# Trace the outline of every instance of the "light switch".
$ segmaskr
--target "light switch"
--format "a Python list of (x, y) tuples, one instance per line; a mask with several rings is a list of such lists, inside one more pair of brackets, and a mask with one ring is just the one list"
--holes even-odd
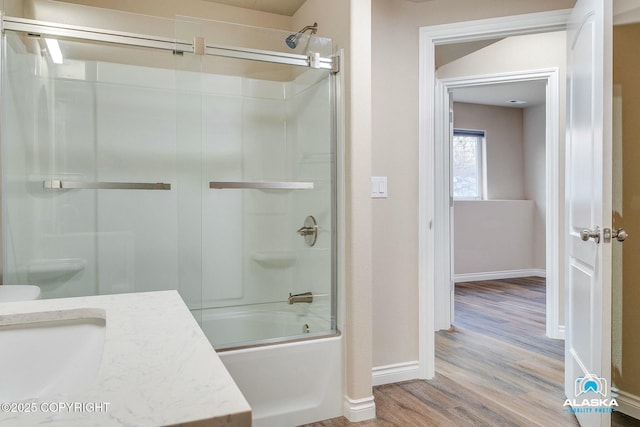
[(382, 176), (372, 176), (371, 179), (371, 185), (372, 189), (371, 196), (373, 198), (387, 198), (387, 176), (380, 177)]

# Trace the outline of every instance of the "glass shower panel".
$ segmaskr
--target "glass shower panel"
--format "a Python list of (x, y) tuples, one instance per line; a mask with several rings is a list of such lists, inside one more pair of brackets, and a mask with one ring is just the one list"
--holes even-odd
[(8, 32), (5, 36), (6, 68), (3, 85), (4, 91), (3, 156), (4, 192), (3, 196), (4, 284), (39, 284), (44, 297), (89, 295), (97, 293), (97, 284), (96, 205), (97, 201), (95, 193), (74, 191), (55, 192), (44, 188), (44, 183), (56, 180), (95, 180), (96, 148), (94, 134), (96, 106), (93, 86), (86, 78), (93, 70), (76, 63), (68, 63), (64, 69), (56, 67), (45, 55), (42, 40)]
[[(227, 76), (210, 74), (203, 75), (203, 183), (208, 189), (203, 194), (203, 328), (216, 348), (231, 347), (249, 342), (327, 332), (333, 329), (332, 317), (333, 191), (332, 85), (331, 74), (325, 70), (300, 70), (290, 66), (271, 64), (244, 64), (240, 61), (206, 58), (202, 68), (230, 69), (235, 66), (244, 69), (244, 73)], [(317, 221), (317, 238), (314, 246), (309, 246), (298, 232), (309, 215)], [(288, 298), (309, 292), (313, 298)]]
[[(335, 169), (335, 76), (330, 70), (307, 67), (307, 57), (289, 49), (284, 41), (290, 33), (207, 21), (180, 19), (171, 22), (173, 33), (156, 49), (104, 42), (82, 41), (84, 34), (54, 41), (61, 47), (62, 61), (57, 60), (46, 38), (6, 29), (4, 34), (3, 111), (2, 143), (3, 189), (3, 277), (6, 284), (39, 284), (44, 298), (177, 289), (215, 347), (219, 349), (276, 341), (307, 338), (335, 333)], [(298, 42), (328, 58), (332, 49), (330, 40), (304, 36)], [(203, 54), (194, 54), (187, 40), (197, 40), (206, 38)], [(169, 22), (161, 22), (153, 28), (166, 34)], [(226, 42), (238, 46), (238, 50), (221, 48)], [(153, 40), (141, 35), (135, 40)]]
[[(40, 285), (44, 298), (177, 289), (180, 277), (178, 250), (178, 196), (176, 190), (180, 184), (179, 144), (189, 140), (181, 131), (181, 113), (188, 111), (188, 116), (199, 116), (197, 91), (183, 86), (187, 82), (199, 88), (199, 73), (177, 70), (185, 67), (185, 60), (169, 52), (64, 40), (57, 41), (64, 56), (62, 65), (54, 62), (43, 40), (6, 32), (7, 63), (21, 69), (6, 75), (5, 86), (12, 97), (20, 87), (28, 87), (18, 119), (6, 122), (3, 147), (14, 154), (3, 156), (7, 190), (4, 199), (7, 214), (4, 219), (5, 241), (5, 281)], [(200, 284), (198, 280), (180, 284), (198, 289), (186, 295), (196, 295), (195, 302), (199, 307)], [(190, 111), (185, 102), (191, 102)]]

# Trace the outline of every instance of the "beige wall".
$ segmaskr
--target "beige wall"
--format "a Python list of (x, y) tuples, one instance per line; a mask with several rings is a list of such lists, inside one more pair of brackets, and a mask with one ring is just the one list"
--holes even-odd
[(416, 232), (418, 221), (418, 59), (419, 27), (424, 26), (573, 7), (575, 0), (531, 0), (514, 2), (510, 0), (483, 0), (481, 8), (475, 0), (437, 0), (415, 4), (405, 0), (372, 0), (372, 69), (373, 105), (372, 174), (388, 177), (389, 198), (374, 201), (373, 210), (373, 366), (380, 366), (413, 361), (418, 359), (418, 240)]
[(513, 236), (522, 235), (532, 228), (533, 223), (534, 203), (529, 200), (459, 200), (454, 202), (454, 265), (455, 275), (478, 274), (522, 270), (528, 270), (533, 268), (533, 242), (526, 239), (514, 245)]
[(485, 131), (486, 144), (486, 159), (487, 199), (494, 200), (524, 200), (524, 153), (523, 130), (523, 110), (519, 108), (512, 108), (455, 102), (454, 107), (454, 128)]
[(487, 201), (455, 201), (454, 206), (454, 275), (532, 269), (534, 264), (533, 243), (513, 246), (510, 236), (520, 234), (533, 227), (533, 203), (523, 202), (525, 198), (525, 175), (523, 109), (456, 102), (454, 108), (454, 128), (485, 131), (486, 141), (486, 159)]
[(363, 399), (371, 396), (372, 342), (371, 324), (372, 320), (371, 286), (372, 280), (371, 258), (372, 234), (370, 187), (371, 161), (371, 5), (369, 0), (308, 0), (294, 16), (294, 28), (300, 28), (313, 22), (318, 22), (319, 28), (318, 35), (332, 37), (337, 49), (344, 49), (345, 62), (343, 95), (345, 104), (344, 149), (345, 158), (344, 201), (345, 228), (343, 235), (345, 246), (344, 260), (345, 278), (344, 291), (345, 303), (344, 329), (346, 349), (346, 396), (351, 399)]
[(614, 311), (614, 318), (620, 315), (619, 331), (613, 330), (614, 339), (613, 343), (614, 355), (617, 347), (620, 352), (621, 361), (614, 357), (613, 378), (614, 385), (624, 392), (640, 397), (640, 341), (638, 333), (640, 329), (640, 287), (637, 282), (640, 275), (640, 239), (634, 239), (640, 232), (640, 205), (638, 201), (640, 197), (640, 169), (638, 163), (640, 152), (637, 142), (637, 136), (640, 132), (640, 81), (637, 76), (640, 65), (640, 55), (638, 49), (638, 40), (640, 40), (640, 23), (615, 27), (613, 35), (614, 43), (614, 85), (619, 87), (621, 99), (622, 123), (622, 166), (614, 169), (614, 173), (622, 171), (622, 188), (614, 188), (614, 200), (616, 200), (615, 191), (622, 192), (622, 205), (616, 207), (614, 214), (614, 228), (623, 227), (629, 232), (630, 236), (620, 247), (613, 247), (622, 251), (622, 284), (614, 278), (613, 287), (620, 296), (622, 312), (618, 306)]
[(524, 109), (523, 120), (525, 197), (526, 199), (534, 201), (535, 205), (533, 216), (533, 253), (534, 257), (533, 268), (545, 271), (546, 261), (546, 142), (546, 105), (540, 105)]

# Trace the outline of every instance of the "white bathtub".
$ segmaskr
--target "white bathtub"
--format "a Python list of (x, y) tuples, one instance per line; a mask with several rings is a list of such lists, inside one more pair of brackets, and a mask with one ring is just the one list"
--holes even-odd
[(283, 307), (283, 311), (270, 311), (238, 308), (234, 311), (225, 309), (227, 316), (221, 316), (219, 312), (202, 314), (202, 328), (209, 337), (217, 336), (221, 339), (232, 339), (226, 333), (244, 333), (245, 337), (258, 339), (254, 327), (261, 333), (286, 332), (285, 328), (291, 328), (291, 332), (301, 338), (302, 325), (307, 324), (311, 330), (308, 340), (252, 347), (235, 350), (219, 351), (220, 357), (250, 404), (253, 412), (253, 426), (258, 427), (288, 427), (341, 416), (343, 399), (342, 336), (317, 337), (313, 327), (323, 327), (324, 322), (320, 319), (294, 312), (290, 307)]

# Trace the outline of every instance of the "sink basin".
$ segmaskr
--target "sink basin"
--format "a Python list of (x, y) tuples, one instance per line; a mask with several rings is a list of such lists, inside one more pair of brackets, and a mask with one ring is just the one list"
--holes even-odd
[(81, 390), (91, 384), (97, 375), (102, 357), (106, 327), (106, 312), (102, 309), (86, 308), (46, 312), (24, 313), (9, 315), (0, 315), (0, 374), (1, 381), (0, 394), (0, 402), (13, 402), (27, 399), (58, 395)]

